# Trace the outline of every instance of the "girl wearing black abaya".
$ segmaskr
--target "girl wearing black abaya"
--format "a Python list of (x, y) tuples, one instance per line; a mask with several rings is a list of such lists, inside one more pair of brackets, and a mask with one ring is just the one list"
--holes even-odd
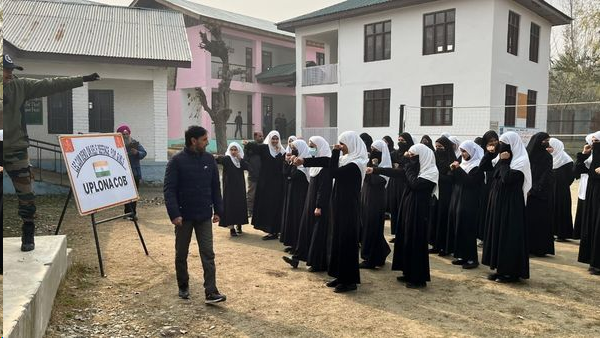
[(280, 142), (279, 133), (276, 131), (271, 131), (264, 140), (264, 144), (258, 146), (258, 155), (260, 156), (261, 166), (255, 197), (252, 223), (256, 229), (263, 231), (267, 233), (262, 240), (270, 240), (277, 239), (281, 225), (283, 192), (283, 176), (284, 150)]
[[(331, 189), (332, 184), (329, 173), (329, 168), (311, 167), (309, 171), (310, 180), (301, 219), (297, 242), (294, 255), (290, 257), (284, 256), (282, 259), (296, 269), (300, 261), (305, 261), (310, 268), (309, 272), (326, 271), (327, 267), (327, 247), (329, 220), (329, 208)], [(318, 136), (314, 136), (309, 139), (310, 157), (316, 157), (331, 158), (331, 151), (327, 142), (323, 137)]]
[[(360, 283), (360, 275), (358, 259), (358, 240), (360, 216), (360, 192), (368, 160), (368, 156), (365, 145), (356, 132), (348, 131), (339, 135), (338, 140), (340, 144), (335, 146), (330, 160), (326, 158), (315, 158), (297, 159), (295, 164), (302, 164), (306, 167), (329, 167), (331, 176), (335, 180), (331, 197), (331, 255), (328, 270), (328, 274), (335, 279), (327, 283), (327, 287), (335, 287), (334, 292), (338, 293), (356, 290), (356, 284)], [(340, 151), (344, 154), (340, 158)]]
[[(585, 207), (585, 199), (587, 188), (588, 177), (587, 170), (579, 170), (575, 165), (574, 172), (575, 179), (579, 179), (578, 196), (578, 202), (576, 211), (576, 215), (574, 223), (573, 236), (574, 239), (581, 239), (581, 225), (583, 218), (583, 214)], [(592, 146), (592, 138), (593, 134), (590, 134), (585, 137), (586, 144)]]
[(479, 209), (481, 192), (484, 179), (483, 171), (479, 168), (479, 164), (483, 156), (483, 149), (473, 141), (464, 141), (460, 146), (462, 160), (459, 165), (458, 160), (451, 165), (451, 167), (454, 183), (450, 204), (448, 224), (448, 229), (454, 233), (454, 255), (455, 259), (451, 264), (460, 265), (465, 269), (471, 269), (478, 266), (477, 242), (476, 240), (478, 215), (477, 210)]
[[(427, 246), (427, 221), (432, 193), (437, 194), (438, 171), (435, 164), (435, 157), (433, 152), (423, 144), (412, 145), (408, 152), (410, 160), (403, 169), (396, 170), (406, 176), (407, 184), (400, 212), (403, 231), (395, 241), (392, 270), (402, 270), (404, 275), (397, 278), (399, 282), (406, 282), (406, 288), (421, 288), (426, 286), (426, 282), (430, 280), (429, 262)], [(378, 169), (374, 169), (373, 173), (377, 173)]]
[[(284, 178), (288, 179), (284, 186), (286, 189), (283, 207), (283, 215), (281, 228), (280, 241), (286, 246), (292, 248), (288, 251), (294, 252), (298, 239), (299, 229), (307, 193), (310, 178), (308, 168), (301, 166), (297, 167), (290, 164), (284, 166)], [(305, 141), (297, 139), (289, 144), (290, 150), (290, 156), (296, 156), (304, 158), (309, 156), (309, 148)]]
[(480, 240), (484, 240), (485, 236), (484, 230), (486, 226), (485, 220), (492, 178), (494, 163), (491, 162), (497, 157), (497, 149), (499, 141), (499, 136), (495, 131), (489, 130), (482, 136), (482, 142), (484, 145), (484, 156), (480, 163), (480, 167), (484, 172), (485, 176), (481, 194), (481, 200), (478, 217), (478, 224), (477, 235)]
[(579, 172), (584, 172), (587, 170), (588, 176), (588, 180), (586, 192), (586, 196), (581, 229), (581, 236), (578, 260), (580, 262), (590, 264), (589, 273), (595, 275), (600, 275), (600, 130), (591, 135), (592, 145), (586, 145), (581, 153), (577, 153), (577, 162), (576, 167)]
[(242, 233), (242, 224), (248, 224), (246, 197), (246, 187), (244, 174), (244, 170), (248, 170), (249, 166), (248, 162), (244, 160), (244, 153), (242, 147), (236, 142), (230, 143), (224, 156), (218, 156), (216, 159), (218, 163), (223, 165), (223, 215), (220, 219), (219, 226), (229, 227), (231, 237), (236, 236)]
[(527, 245), (527, 233), (525, 219), (525, 204), (527, 192), (531, 189), (531, 170), (527, 152), (519, 136), (514, 132), (506, 132), (500, 138), (499, 153), (496, 165), (490, 178), (491, 184), (486, 217), (486, 223), (488, 227), (485, 232), (482, 260), (482, 263), (497, 271), (489, 275), (488, 279), (502, 283), (515, 282), (520, 278), (529, 279), (529, 261)]
[(564, 151), (564, 143), (555, 138), (550, 138), (549, 147), (553, 160), (553, 166), (554, 188), (552, 202), (553, 200), (553, 206), (551, 210), (553, 210), (553, 234), (557, 237), (556, 241), (566, 241), (566, 239), (573, 237), (573, 223), (570, 186), (574, 179), (573, 173), (574, 166), (572, 158)]
[[(391, 218), (390, 219), (391, 232), (393, 236), (397, 233), (400, 226), (398, 216), (401, 201), (405, 188), (405, 177), (403, 175), (399, 177), (390, 177), (388, 184), (388, 191), (392, 191), (388, 196), (388, 204), (390, 207)], [(409, 161), (404, 155), (414, 143), (412, 136), (408, 133), (403, 133), (398, 136), (398, 149), (390, 154), (392, 162), (392, 167), (395, 168), (404, 166)], [(389, 241), (393, 243), (395, 239)]]
[[(359, 268), (374, 269), (379, 266), (383, 266), (387, 257), (391, 251), (384, 237), (385, 210), (386, 196), (385, 190), (389, 177), (376, 175), (366, 175), (361, 192), (361, 222), (362, 226), (361, 241), (361, 257), (364, 261), (360, 263)], [(383, 140), (377, 140), (372, 144), (371, 155), (371, 159), (374, 167), (387, 168), (392, 168), (391, 160), (388, 148)]]
[(367, 133), (361, 133), (360, 136), (361, 140), (364, 142), (367, 153), (371, 152), (371, 148), (373, 141), (372, 137)]
[(453, 183), (450, 171), (450, 166), (456, 159), (452, 141), (445, 137), (440, 137), (435, 144), (436, 149), (435, 156), (436, 165), (439, 173), (439, 192), (436, 206), (431, 215), (430, 224), (430, 242), (433, 247), (430, 253), (437, 253), (441, 256), (446, 256), (452, 252), (453, 242), (453, 238), (449, 243), (448, 219), (448, 215)]
[(554, 239), (552, 231), (552, 194), (553, 188), (552, 165), (552, 156), (547, 152), (549, 137), (548, 133), (543, 132), (535, 134), (531, 139), (527, 147), (529, 159), (531, 165), (532, 179), (532, 187), (528, 195), (526, 211), (526, 216), (528, 235), (528, 243), (529, 253), (538, 256), (544, 256), (548, 254), (554, 255)]

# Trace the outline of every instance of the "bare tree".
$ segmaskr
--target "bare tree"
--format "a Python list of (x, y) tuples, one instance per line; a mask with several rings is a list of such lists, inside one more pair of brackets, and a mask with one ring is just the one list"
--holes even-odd
[[(194, 96), (188, 94), (188, 98), (192, 101), (196, 101), (209, 115), (215, 125), (215, 136), (217, 143), (217, 152), (223, 154), (227, 148), (227, 122), (232, 112), (230, 105), (230, 87), (232, 78), (237, 75), (247, 72), (242, 68), (231, 69), (229, 61), (229, 48), (222, 39), (221, 28), (218, 24), (206, 23), (205, 25), (206, 31), (200, 31), (201, 42), (199, 47), (209, 52), (212, 56), (217, 57), (221, 60), (222, 64), (221, 75), (221, 80), (218, 85), (218, 92), (212, 98), (211, 106), (208, 103), (206, 95), (202, 88), (195, 88)], [(210, 39), (208, 34), (210, 32)]]

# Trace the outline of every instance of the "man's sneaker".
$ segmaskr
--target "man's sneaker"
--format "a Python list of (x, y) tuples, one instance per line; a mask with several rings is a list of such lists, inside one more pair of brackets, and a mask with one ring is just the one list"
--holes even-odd
[(205, 304), (212, 304), (220, 302), (226, 301), (226, 296), (224, 295), (219, 294), (218, 292), (214, 292), (214, 293), (207, 294), (205, 300)]
[(34, 250), (35, 246), (34, 241), (34, 235), (35, 227), (33, 222), (25, 222), (22, 226), (22, 240), (21, 251), (25, 252)]
[(186, 288), (179, 288), (179, 297), (183, 299), (189, 299), (189, 288), (185, 287)]

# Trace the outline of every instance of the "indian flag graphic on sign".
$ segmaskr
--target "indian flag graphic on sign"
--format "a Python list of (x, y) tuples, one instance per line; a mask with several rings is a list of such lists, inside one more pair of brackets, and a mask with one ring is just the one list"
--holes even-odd
[(97, 178), (108, 176), (110, 176), (110, 172), (109, 168), (108, 163), (107, 161), (98, 161), (93, 163), (95, 174)]

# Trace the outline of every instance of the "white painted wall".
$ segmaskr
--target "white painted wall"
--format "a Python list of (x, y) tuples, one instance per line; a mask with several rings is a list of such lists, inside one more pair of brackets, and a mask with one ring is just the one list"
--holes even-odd
[[(101, 81), (87, 83), (84, 87), (73, 89), (73, 132), (88, 132), (88, 98), (86, 89), (103, 89), (114, 90), (114, 130), (121, 124), (127, 124), (131, 127), (133, 136), (141, 142), (148, 152), (148, 156), (143, 162), (166, 162), (167, 150), (166, 69), (147, 66), (110, 65), (95, 63), (74, 63), (28, 60), (22, 59), (18, 62), (26, 68), (21, 77), (73, 76), (89, 74), (95, 72), (100, 73)], [(58, 144), (57, 135), (48, 134), (47, 98), (43, 98), (43, 125), (28, 125), (28, 131), (31, 138)], [(43, 153), (44, 158), (53, 158), (49, 153)]]
[[(509, 84), (517, 87), (517, 92), (527, 94), (528, 89), (537, 91), (537, 104), (544, 104), (548, 101), (550, 46), (551, 25), (545, 20), (511, 0), (494, 0), (494, 35), (491, 92), (491, 106), (503, 106), (505, 102), (505, 86)], [(507, 52), (507, 31), (509, 10), (521, 15), (520, 24), (518, 55), (516, 56)], [(540, 26), (540, 45), (538, 63), (529, 61), (529, 50), (531, 21)], [(536, 116), (536, 127), (545, 131), (547, 122), (547, 109), (543, 107), (537, 107)], [(492, 121), (499, 121), (499, 125), (504, 125), (504, 109), (492, 109)], [(525, 127), (525, 119), (516, 119), (517, 127)]]
[[(407, 105), (405, 130), (417, 136), (428, 134), (435, 136), (445, 131), (465, 139), (481, 135), (490, 128), (490, 109), (454, 109), (453, 126), (420, 126), (420, 109), (411, 107), (419, 107), (421, 102), (421, 86), (450, 83), (454, 84), (454, 107), (504, 105), (504, 87), (507, 82), (518, 86), (521, 92), (531, 89), (538, 91), (538, 104), (547, 103), (549, 42), (550, 26), (545, 20), (525, 10), (510, 0), (449, 0), (441, 1), (306, 27), (296, 29), (297, 96), (312, 94), (338, 92), (338, 131), (353, 130), (370, 133), (374, 138), (397, 134), (399, 126), (399, 105)], [(337, 85), (302, 87), (300, 64), (304, 61), (305, 40), (310, 36), (338, 29), (338, 54), (339, 80)], [(423, 15), (427, 13), (456, 8), (455, 52), (423, 56)], [(392, 40), (391, 59), (365, 63), (363, 48), (364, 25), (385, 20), (392, 20)], [(391, 88), (390, 126), (379, 128), (362, 128), (364, 90)], [(506, 46), (508, 11), (509, 7), (521, 14), (520, 56), (517, 62), (508, 57)], [(528, 62), (530, 20), (535, 17), (542, 30), (540, 44), (540, 64)], [(305, 100), (298, 99), (296, 107), (297, 120), (306, 125), (306, 115)], [(536, 121), (545, 124), (545, 116), (539, 108)]]

